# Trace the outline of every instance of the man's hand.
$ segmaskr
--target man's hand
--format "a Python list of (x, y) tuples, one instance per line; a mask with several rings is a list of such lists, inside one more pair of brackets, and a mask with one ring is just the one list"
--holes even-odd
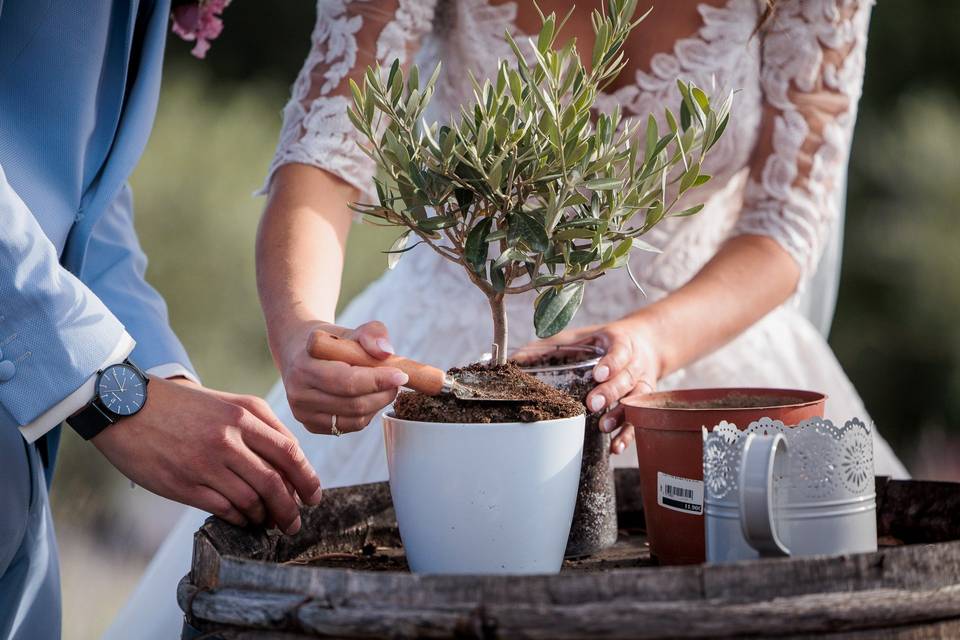
[(132, 481), (157, 494), (207, 511), (239, 526), (251, 523), (274, 523), (287, 534), (295, 534), (301, 526), (297, 496), (306, 504), (318, 504), (321, 492), (319, 479), (304, 455), (296, 439), (261, 399), (209, 390), (190, 383), (151, 378), (147, 403), (140, 412), (107, 428), (91, 440), (110, 462)]

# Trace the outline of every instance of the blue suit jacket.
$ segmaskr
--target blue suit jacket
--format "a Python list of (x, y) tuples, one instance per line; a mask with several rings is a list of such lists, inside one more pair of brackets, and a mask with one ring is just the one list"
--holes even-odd
[(131, 358), (144, 369), (173, 361), (191, 367), (184, 349), (169, 326), (164, 300), (144, 279), (146, 260), (134, 233), (131, 195), (126, 182), (145, 146), (153, 122), (159, 92), (164, 45), (169, 21), (169, 0), (0, 0), (0, 430), (28, 424), (77, 388), (107, 359), (126, 329), (138, 344)]

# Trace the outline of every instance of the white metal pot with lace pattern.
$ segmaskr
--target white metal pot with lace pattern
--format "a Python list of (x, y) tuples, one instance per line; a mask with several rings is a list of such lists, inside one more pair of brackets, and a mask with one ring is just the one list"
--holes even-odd
[(752, 423), (743, 431), (727, 421), (717, 425), (711, 433), (704, 430), (704, 494), (707, 562), (718, 563), (732, 562), (760, 557), (834, 555), (877, 551), (875, 480), (873, 466), (873, 443), (871, 428), (856, 418), (839, 427), (821, 418), (814, 418), (788, 428), (782, 422), (766, 419)]

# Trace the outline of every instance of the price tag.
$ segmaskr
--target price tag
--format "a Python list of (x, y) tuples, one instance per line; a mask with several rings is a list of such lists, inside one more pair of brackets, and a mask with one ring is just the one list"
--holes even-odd
[(658, 488), (657, 502), (662, 507), (694, 515), (702, 515), (703, 509), (703, 498), (704, 490), (702, 481), (689, 479), (658, 472), (657, 484)]

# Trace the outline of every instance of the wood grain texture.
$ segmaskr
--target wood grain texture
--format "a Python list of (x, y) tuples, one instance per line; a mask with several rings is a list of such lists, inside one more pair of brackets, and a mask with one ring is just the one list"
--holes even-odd
[[(643, 602), (624, 600), (578, 604), (480, 604), (447, 608), (411, 608), (388, 605), (356, 607), (335, 606), (294, 595), (224, 589), (215, 594), (202, 592), (193, 599), (193, 614), (202, 620), (259, 629), (287, 629), (314, 636), (335, 635), (346, 637), (459, 637), (568, 639), (598, 637), (615, 638), (709, 638), (751, 636), (776, 637), (788, 634), (809, 634), (890, 629), (960, 619), (960, 585), (941, 589), (914, 591), (882, 589), (845, 594), (818, 594), (737, 604), (714, 600), (701, 601)], [(184, 582), (181, 597), (189, 596), (194, 587)]]
[[(303, 564), (322, 552), (359, 550), (365, 545), (394, 546), (400, 543), (386, 483), (330, 490), (321, 505), (303, 510), (304, 528), (291, 539), (275, 533), (238, 529), (211, 518), (196, 535), (192, 572), (181, 582), (177, 599), (198, 628), (239, 635), (261, 630), (281, 638), (334, 637), (613, 638), (807, 637), (927, 639), (960, 636), (960, 484), (878, 481), (878, 521), (880, 533), (915, 543), (882, 548), (877, 553), (832, 557), (790, 558), (717, 565), (572, 571), (553, 576), (423, 576), (394, 571), (381, 572), (326, 568)], [(638, 519), (635, 473), (617, 473), (618, 517)]]

